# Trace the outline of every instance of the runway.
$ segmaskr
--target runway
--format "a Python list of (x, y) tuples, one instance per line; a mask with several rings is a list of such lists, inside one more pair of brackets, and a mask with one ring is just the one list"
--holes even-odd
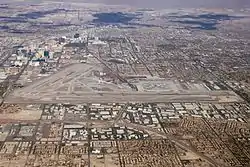
[[(74, 64), (48, 77), (36, 81), (22, 88), (17, 89), (7, 95), (4, 100), (5, 103), (25, 103), (29, 104), (34, 103), (38, 104), (51, 103), (69, 103), (73, 104), (88, 103), (125, 103), (129, 102), (148, 103), (177, 102), (237, 102), (243, 100), (232, 91), (221, 91), (191, 90), (186, 90), (171, 88), (171, 89), (151, 91), (133, 91), (127, 84), (117, 84), (110, 82), (101, 81), (94, 73), (102, 71), (101, 67), (94, 66), (93, 64)], [(152, 82), (150, 79), (148, 83)], [(165, 81), (167, 85), (169, 82)]]
[(125, 92), (97, 92), (99, 93), (91, 92), (75, 92), (71, 94), (66, 94), (58, 92), (53, 92), (49, 95), (44, 96), (37, 94), (33, 96), (19, 97), (10, 95), (5, 99), (5, 103), (33, 103), (37, 104), (42, 103), (40, 104), (49, 103), (68, 103), (72, 104), (89, 103), (125, 103), (129, 102), (146, 103), (153, 103), (176, 102), (239, 102), (243, 100), (237, 96), (234, 92), (230, 91), (212, 91), (210, 92), (195, 92), (175, 93), (165, 92), (167, 93), (159, 92), (160, 93), (154, 92), (131, 92), (133, 93)]

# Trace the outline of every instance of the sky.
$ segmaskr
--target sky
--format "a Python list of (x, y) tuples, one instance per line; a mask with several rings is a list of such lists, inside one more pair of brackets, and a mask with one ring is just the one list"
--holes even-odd
[[(141, 8), (162, 8), (160, 9), (169, 8), (192, 8), (201, 7), (222, 8), (242, 8), (247, 6), (250, 7), (250, 0), (51, 0), (49, 1), (66, 2), (80, 2), (95, 3), (99, 3), (115, 5), (128, 5)], [(12, 1), (16, 1), (14, 0), (0, 0), (1, 3), (11, 2)], [(44, 1), (42, 0), (28, 0), (29, 1), (40, 2)], [(22, 0), (15, 0), (17, 1), (22, 1)], [(27, 0), (24, 0), (23, 1), (27, 2)]]

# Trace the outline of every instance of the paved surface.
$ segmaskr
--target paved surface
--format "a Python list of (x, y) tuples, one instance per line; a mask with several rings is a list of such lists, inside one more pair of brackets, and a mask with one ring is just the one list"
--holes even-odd
[(180, 90), (158, 91), (147, 92), (133, 91), (127, 84), (117, 85), (113, 83), (102, 81), (98, 77), (94, 75), (94, 72), (102, 71), (102, 68), (92, 64), (74, 64), (48, 77), (38, 80), (23, 88), (17, 89), (10, 93), (5, 99), (5, 103), (41, 103), (70, 103), (74, 104), (83, 103), (90, 103), (127, 102), (136, 102), (140, 103), (147, 102), (192, 102), (203, 101), (210, 102), (214, 101), (225, 102), (236, 102), (241, 100), (233, 91), (188, 91)]
[(230, 91), (218, 92), (217, 91), (211, 92), (198, 92), (176, 93), (162, 93), (152, 92), (148, 93), (130, 92), (132, 93), (126, 92), (75, 92), (71, 94), (64, 93), (60, 92), (53, 92), (52, 90), (51, 94), (43, 94), (38, 92), (32, 95), (28, 93), (20, 96), (11, 94), (5, 99), (5, 103), (28, 103), (26, 104), (35, 103), (39, 104), (48, 103), (70, 103), (74, 104), (83, 103), (94, 103), (123, 102), (121, 103), (128, 102), (139, 102), (137, 103), (146, 102), (198, 102), (196, 101), (205, 102), (236, 102), (242, 100), (234, 94), (234, 93)]
[(204, 154), (197, 152), (194, 148), (189, 146), (183, 142), (177, 139), (177, 138), (167, 134), (163, 132), (161, 132), (155, 129), (148, 127), (131, 123), (127, 121), (123, 120), (122, 121), (117, 123), (117, 125), (121, 126), (125, 126), (140, 130), (145, 131), (146, 131), (157, 134), (163, 137), (167, 138), (178, 146), (184, 149), (192, 152), (198, 156), (199, 157), (205, 160), (213, 166), (216, 167), (225, 167), (224, 165), (217, 162), (211, 158), (204, 155)]

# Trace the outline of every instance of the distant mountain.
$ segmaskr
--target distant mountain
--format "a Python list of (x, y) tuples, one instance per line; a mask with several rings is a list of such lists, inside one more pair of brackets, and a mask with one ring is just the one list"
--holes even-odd
[[(223, 7), (230, 8), (240, 8), (248, 6), (250, 6), (250, 0), (93, 0), (95, 1), (104, 3), (109, 4), (123, 4), (130, 5), (138, 7), (147, 7), (152, 8), (150, 7), (157, 8), (166, 8), (177, 7), (184, 8), (189, 7), (187, 8), (198, 7), (202, 7), (225, 8)], [(92, 1), (89, 0), (89, 3), (90, 2), (94, 2), (91, 0)]]
[[(145, 8), (143, 7), (150, 8), (191, 8), (202, 7), (223, 8), (237, 8), (250, 7), (250, 0), (70, 0), (70, 2), (78, 2), (97, 3), (101, 3), (109, 5), (127, 5)], [(46, 1), (46, 0), (24, 0), (21, 2), (25, 2), (25, 3), (29, 2), (38, 3)], [(21, 1), (19, 0), (1, 0), (1, 3), (17, 2), (20, 3)], [(69, 2), (69, 0), (51, 0), (49, 1), (62, 2)]]

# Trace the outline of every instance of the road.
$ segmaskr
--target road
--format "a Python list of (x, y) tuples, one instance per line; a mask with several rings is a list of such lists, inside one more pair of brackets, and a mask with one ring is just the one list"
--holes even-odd
[(116, 124), (117, 124), (118, 121), (121, 120), (121, 119), (123, 115), (123, 113), (125, 113), (126, 112), (129, 105), (128, 103), (124, 106), (123, 107), (123, 108), (119, 110), (118, 114), (117, 115), (114, 119), (114, 121), (112, 123), (111, 127), (112, 127)]
[(206, 156), (203, 154), (199, 152), (192, 147), (189, 146), (183, 142), (179, 140), (175, 137), (167, 134), (163, 132), (157, 130), (150, 127), (145, 126), (131, 123), (129, 121), (123, 120), (119, 122), (118, 121), (117, 125), (122, 126), (130, 127), (141, 131), (147, 131), (153, 133), (155, 133), (159, 135), (168, 139), (174, 143), (178, 146), (188, 151), (190, 151), (195, 154), (199, 157), (205, 160), (212, 165), (216, 167), (227, 167), (217, 162), (211, 158)]
[(128, 84), (134, 91), (138, 91), (138, 88), (136, 87), (137, 86), (131, 83), (126, 79), (121, 76), (120, 75), (118, 72), (113, 71), (105, 61), (101, 59), (100, 52), (98, 48), (98, 51), (99, 57), (95, 56), (93, 57), (95, 58), (101, 63), (108, 69), (109, 69), (109, 71), (117, 77), (120, 81)]

